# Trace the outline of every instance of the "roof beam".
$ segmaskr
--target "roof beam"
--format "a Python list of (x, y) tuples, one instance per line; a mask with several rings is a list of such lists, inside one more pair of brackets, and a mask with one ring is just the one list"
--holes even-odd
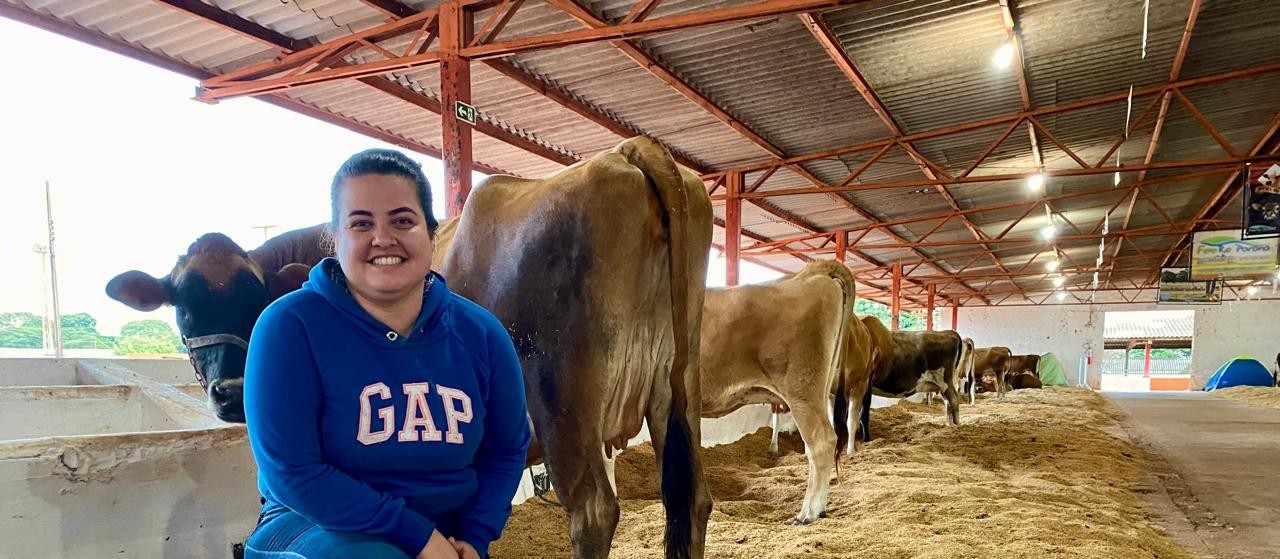
[[(1195, 24), (1201, 7), (1201, 0), (1192, 0), (1189, 13), (1175, 58), (1172, 65), (1168, 81), (1172, 84), (1178, 80), (1183, 62), (1187, 53)], [(1153, 161), (1167, 116), (1174, 89), (1172, 88), (1163, 92), (1154, 129), (1142, 165), (1149, 165)], [(1127, 230), (1137, 201), (1139, 192), (1135, 190), (1128, 204), (1122, 223), (1121, 231)], [(1123, 243), (1117, 243), (1111, 255), (1113, 260), (1118, 256), (1123, 247)], [(1138, 183), (1145, 179), (1148, 170), (1143, 170), (1138, 173)], [(1112, 272), (1107, 272), (1106, 282), (1111, 282)], [(1173, 247), (1178, 243), (1175, 239)]]
[[(156, 0), (227, 29), (233, 30), (247, 37), (280, 49), (288, 54), (300, 49), (314, 48), (310, 41), (293, 39), (227, 12), (195, 0)], [(570, 165), (580, 160), (581, 156), (562, 148), (550, 146), (502, 128), (489, 121), (479, 120), (475, 127), (478, 132), (548, 160), (564, 165)], [(441, 110), (439, 101), (423, 95), (390, 80), (375, 76), (357, 79), (362, 83), (437, 115)], [(392, 0), (378, 0), (379, 9), (403, 11), (392, 7), (393, 4), (403, 6)], [(498, 168), (487, 165), (472, 164), (487, 173), (493, 174)], [(389, 134), (380, 131), (378, 138), (387, 141)], [(441, 158), (440, 151), (435, 148), (433, 157)], [(389, 143), (404, 144), (407, 140), (399, 139)], [(405, 7), (412, 16), (417, 14), (412, 9)]]
[[(615, 40), (610, 44), (657, 78), (671, 87), (699, 107), (725, 124), (745, 138), (774, 157), (785, 158), (786, 154), (780, 149), (690, 85), (641, 48), (637, 43), (627, 40)], [(608, 23), (594, 13), (578, 4), (576, 0), (547, 0), (547, 2), (588, 26), (597, 29), (608, 27)], [(841, 195), (832, 193), (830, 198), (871, 222), (879, 222), (877, 217)], [(800, 165), (783, 165), (814, 185), (825, 184)], [(886, 230), (887, 234), (900, 241), (905, 241), (894, 232)], [(922, 252), (912, 250), (919, 256), (926, 257)], [(865, 254), (860, 256), (864, 259), (868, 258)], [(820, 231), (813, 227), (812, 232)], [(947, 272), (939, 267), (939, 271)]]
[[(911, 142), (942, 137), (1002, 124), (1008, 125), (1018, 120), (1066, 112), (1126, 101), (1130, 92), (1124, 91), (1083, 100), (1008, 114), (905, 135), (900, 138), (889, 137), (873, 141), (794, 156), (783, 159), (775, 159), (744, 166), (740, 169), (748, 172), (764, 170), (774, 165), (794, 164), (823, 159), (827, 159), (880, 148), (903, 141)], [(1162, 94), (1174, 87), (1181, 89), (1196, 86), (1223, 82), (1266, 74), (1280, 72), (1280, 63), (1272, 63), (1195, 78), (1182, 80), (1175, 83), (1153, 85), (1135, 89), (1133, 94), (1135, 99), (1152, 95)]]
[[(806, 13), (799, 16), (801, 20), (833, 62), (845, 75), (892, 135), (896, 138), (903, 136), (903, 131), (871, 86), (858, 70), (841, 43), (827, 27), (818, 13)], [(900, 146), (911, 156), (924, 176), (931, 180), (938, 180), (938, 175), (923, 156), (908, 142), (901, 142)], [(939, 184), (936, 188), (951, 208), (957, 211), (961, 210), (958, 203), (943, 184)], [(981, 239), (985, 236), (981, 231), (967, 216), (961, 215), (962, 221), (975, 239)], [(995, 255), (991, 253), (990, 257), (997, 266), (1008, 271)]]
[[(719, 8), (690, 13), (685, 13), (654, 19), (613, 25), (603, 21), (599, 24), (591, 24), (589, 29), (522, 38), (463, 49), (461, 54), (470, 58), (479, 59), (508, 56), (522, 52), (596, 42), (638, 38), (650, 35), (714, 25), (751, 21), (818, 10), (830, 10), (867, 2), (872, 0), (767, 0), (745, 5)], [(576, 4), (575, 0), (546, 0), (550, 4), (562, 9)], [(598, 20), (592, 13), (591, 18)]]
[[(1018, 83), (1023, 110), (1028, 111), (1032, 110), (1032, 106), (1028, 83), (1026, 77), (1024, 52), (1016, 17), (1011, 4), (1012, 0), (999, 0), (1002, 18), (1005, 25), (1009, 43), (1014, 53), (1014, 59), (1012, 63)], [(1044, 163), (1043, 154), (1032, 122), (1028, 122), (1028, 133), (1034, 161), (1038, 167), (1042, 167)]]

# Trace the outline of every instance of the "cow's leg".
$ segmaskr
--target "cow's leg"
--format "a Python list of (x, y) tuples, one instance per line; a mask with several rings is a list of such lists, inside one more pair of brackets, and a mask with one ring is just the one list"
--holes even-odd
[(586, 425), (565, 419), (556, 421), (556, 427), (543, 440), (549, 472), (558, 497), (568, 516), (573, 559), (595, 559), (607, 557), (620, 515), (620, 509), (604, 465), (603, 444), (598, 435), (591, 436)]
[(771, 414), (771, 439), (768, 451), (769, 456), (776, 459), (779, 455), (779, 424), (780, 412), (775, 408)]
[(847, 420), (849, 435), (846, 447), (846, 455), (853, 455), (857, 449), (857, 441), (859, 440), (861, 423), (860, 418), (863, 412), (863, 399), (858, 397), (848, 399), (848, 411)]
[(948, 424), (954, 426), (959, 424), (959, 396), (954, 387), (948, 382), (942, 394), (945, 404)]
[[(688, 485), (686, 489), (692, 493), (692, 510), (686, 511), (665, 510), (668, 517), (675, 514), (689, 515), (691, 534), (688, 559), (702, 559), (705, 549), (706, 526), (712, 509), (712, 497), (702, 469), (699, 455), (700, 449), (700, 430), (695, 430), (693, 440), (685, 441), (686, 451), (695, 462), (692, 466), (691, 478), (685, 481)], [(666, 488), (668, 480), (663, 479), (664, 458), (669, 442), (680, 442), (669, 437), (669, 428), (675, 418), (670, 417), (671, 401), (670, 386), (665, 381), (655, 382), (646, 415), (646, 419), (654, 451), (659, 476), (660, 486)], [(690, 406), (694, 422), (701, 422), (698, 406)], [(668, 531), (672, 524), (668, 520)], [(690, 421), (686, 414), (685, 421)], [(667, 557), (673, 556), (668, 552)]]
[(863, 395), (861, 413), (859, 417), (860, 430), (863, 442), (866, 443), (871, 441), (870, 428), (870, 414), (872, 399), (872, 392), (869, 386)]
[(611, 491), (616, 495), (617, 494), (616, 471), (616, 458), (610, 456), (606, 453), (602, 451), (604, 467)]
[(809, 524), (817, 520), (825, 511), (834, 468), (835, 448), (835, 434), (824, 395), (817, 403), (802, 402), (790, 403), (793, 418), (804, 441), (809, 465), (808, 484), (800, 513), (790, 522), (794, 524)]
[(977, 377), (975, 372), (971, 371), (968, 376), (968, 390), (970, 402), (971, 405), (976, 404), (976, 395)]

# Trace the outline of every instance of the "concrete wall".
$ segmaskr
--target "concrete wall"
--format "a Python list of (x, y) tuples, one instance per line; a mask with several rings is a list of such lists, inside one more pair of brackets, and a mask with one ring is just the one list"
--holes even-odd
[(1112, 305), (1049, 305), (1034, 307), (965, 307), (960, 310), (959, 330), (962, 335), (973, 338), (978, 347), (997, 345), (1008, 346), (1017, 354), (1053, 352), (1062, 362), (1069, 382), (1074, 380), (1078, 361), (1084, 357), (1084, 343), (1091, 343), (1094, 350), (1094, 365), (1088, 369), (1088, 383), (1096, 389), (1101, 387), (1104, 312), (1120, 311), (1195, 310), (1195, 325), (1191, 376), (1193, 389), (1200, 389), (1216, 369), (1227, 360), (1242, 354), (1252, 355), (1267, 363), (1273, 362), (1280, 346), (1280, 301), (1229, 301), (1216, 306), (1198, 305), (1157, 305), (1153, 303)]

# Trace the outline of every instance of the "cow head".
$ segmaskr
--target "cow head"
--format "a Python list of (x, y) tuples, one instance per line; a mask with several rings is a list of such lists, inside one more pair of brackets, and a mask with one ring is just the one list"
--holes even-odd
[(1250, 206), (1254, 211), (1259, 212), (1265, 221), (1276, 221), (1280, 216), (1280, 201), (1270, 201), (1263, 203), (1252, 203)]
[(248, 342), (255, 322), (268, 303), (282, 295), (298, 288), (306, 278), (308, 267), (298, 264), (290, 264), (278, 272), (266, 273), (234, 242), (221, 233), (211, 233), (201, 237), (193, 243), (167, 276), (159, 279), (136, 269), (119, 274), (108, 283), (106, 289), (108, 296), (136, 310), (153, 311), (163, 305), (172, 305), (176, 310), (177, 324), (197, 379), (205, 390), (213, 410), (221, 420), (231, 422), (244, 422), (243, 381)]

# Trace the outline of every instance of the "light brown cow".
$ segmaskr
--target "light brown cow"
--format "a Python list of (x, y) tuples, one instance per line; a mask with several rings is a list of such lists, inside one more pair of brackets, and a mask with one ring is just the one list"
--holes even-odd
[(639, 137), (548, 177), (534, 181), (505, 176), (492, 176), (473, 190), (458, 221), (442, 231), (435, 265), (457, 293), (489, 309), (507, 326), (520, 358), (534, 431), (558, 497), (567, 512), (574, 559), (607, 558), (620, 513), (615, 491), (606, 469), (606, 458), (637, 434), (646, 420), (659, 467), (662, 498), (666, 513), (666, 557), (701, 559), (712, 501), (700, 462), (699, 338), (712, 218), (711, 205), (703, 184), (694, 173), (678, 168), (668, 151), (651, 138)]
[[(1001, 346), (978, 348), (974, 350), (972, 377), (976, 380), (988, 376), (993, 378), (994, 387), (999, 397), (1003, 397), (1008, 390), (1009, 360), (1012, 352), (1009, 348)], [(975, 383), (971, 383), (970, 388), (972, 404), (972, 392), (976, 391)]]
[[(880, 348), (873, 342), (870, 330), (864, 321), (852, 314), (847, 333), (846, 349), (842, 375), (845, 392), (845, 399), (848, 403), (848, 413), (843, 418), (847, 425), (846, 431), (849, 435), (845, 452), (852, 455), (856, 449), (856, 442), (861, 434), (860, 421), (864, 406), (870, 405), (864, 402), (864, 395), (868, 393), (874, 371), (878, 363)], [(840, 410), (836, 410), (836, 421), (841, 419)]]
[[(839, 447), (848, 436), (842, 423), (834, 424), (830, 409), (842, 410), (845, 406), (842, 374), (850, 340), (848, 331), (853, 311), (855, 284), (849, 269), (837, 261), (814, 261), (797, 273), (771, 282), (720, 289), (708, 289), (704, 306), (701, 354), (702, 417), (722, 417), (746, 405), (765, 403), (790, 409), (805, 445), (809, 464), (808, 484), (800, 511), (791, 522), (805, 525), (816, 520), (825, 511), (833, 469), (839, 457)], [(838, 392), (836, 408), (829, 408), (829, 396)]]

